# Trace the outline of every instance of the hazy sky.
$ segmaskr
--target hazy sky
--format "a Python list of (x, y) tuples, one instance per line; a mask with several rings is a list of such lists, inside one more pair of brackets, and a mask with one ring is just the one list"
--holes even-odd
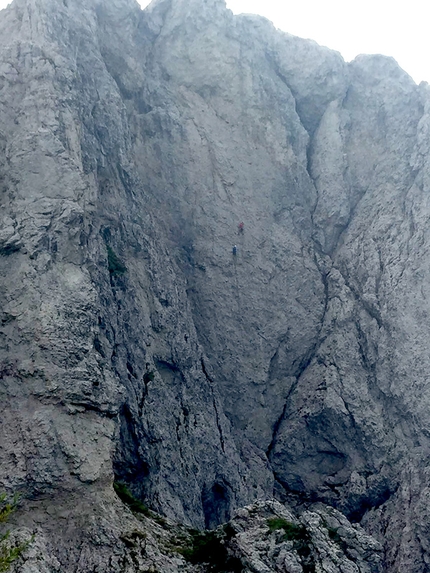
[[(319, 43), (341, 52), (344, 58), (349, 61), (361, 53), (378, 53), (395, 57), (398, 62), (414, 79), (418, 83), (423, 80), (430, 82), (430, 35), (429, 30), (430, 4), (425, 0), (362, 0), (358, 1), (347, 0), (226, 0), (229, 8), (235, 13), (245, 12), (263, 15), (272, 21), (276, 27), (295, 35), (313, 39)], [(141, 5), (147, 5), (149, 1), (143, 0)]]
[[(355, 2), (348, 0), (227, 0), (228, 7), (235, 13), (245, 12), (262, 14), (274, 22), (275, 26), (283, 30), (302, 37), (314, 39), (321, 44), (340, 51), (346, 60), (350, 60), (360, 53), (378, 53), (393, 56), (398, 62), (418, 83), (423, 80), (430, 82), (430, 40), (429, 25), (430, 7), (425, 0), (362, 0)], [(8, 0), (0, 0), (0, 9), (8, 4)], [(142, 6), (148, 5), (149, 0), (141, 0)]]
[(280, 29), (299, 36), (316, 40), (318, 43), (340, 51), (346, 60), (350, 60), (360, 53), (379, 53), (395, 57), (398, 62), (418, 83), (423, 80), (430, 82), (430, 40), (429, 27), (430, 5), (424, 0), (361, 0), (356, 3), (351, 0), (303, 0), (299, 1), (277, 0), (227, 0), (227, 4), (233, 12), (253, 12), (266, 16)]

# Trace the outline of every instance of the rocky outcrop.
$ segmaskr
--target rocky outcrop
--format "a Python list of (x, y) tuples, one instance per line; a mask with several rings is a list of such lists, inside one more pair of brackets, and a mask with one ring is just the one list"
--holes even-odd
[[(427, 85), (418, 86), (390, 58), (363, 55), (347, 65), (337, 53), (275, 30), (267, 20), (252, 16), (233, 16), (221, 0), (155, 0), (144, 12), (131, 0), (16, 0), (0, 14), (0, 394), (0, 490), (21, 492), (25, 502), (15, 521), (31, 530), (63, 569), (108, 571), (118, 568), (128, 544), (121, 538), (129, 522), (112, 489), (113, 478), (124, 483), (153, 510), (192, 526), (213, 528), (229, 520), (235, 510), (259, 499), (319, 501), (338, 509), (385, 544), (384, 571), (425, 573), (428, 561), (427, 465), (429, 405), (427, 398), (429, 362), (427, 219), (429, 94)], [(315, 508), (304, 525), (320, 524), (325, 517)], [(255, 558), (274, 570), (264, 546)], [(344, 571), (379, 571), (365, 566), (344, 565)]]
[[(103, 542), (112, 544), (110, 566), (113, 570), (127, 573), (144, 572), (235, 573), (298, 573), (319, 571), (326, 573), (348, 572), (353, 573), (379, 573), (382, 569), (382, 546), (357, 525), (352, 525), (335, 509), (319, 504), (303, 509), (297, 514), (290, 508), (273, 501), (255, 503), (239, 510), (231, 521), (211, 531), (201, 532), (181, 526), (147, 510), (131, 514), (124, 508), (128, 523), (119, 539), (126, 548), (125, 554), (120, 557), (112, 538)], [(61, 570), (59, 563), (47, 554), (46, 547), (39, 537), (26, 552), (19, 565), (18, 571), (41, 571), (49, 573)], [(88, 556), (77, 565), (77, 571), (89, 571)], [(100, 529), (92, 534), (100, 536)]]

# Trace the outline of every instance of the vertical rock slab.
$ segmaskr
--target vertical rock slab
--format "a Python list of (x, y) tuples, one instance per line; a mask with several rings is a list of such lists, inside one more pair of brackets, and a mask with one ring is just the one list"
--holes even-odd
[[(0, 15), (0, 395), (0, 488), (22, 491), (30, 504), (30, 521), (61, 567), (106, 571), (121, 567), (127, 549), (120, 535), (134, 523), (113, 493), (112, 479), (126, 483), (134, 495), (167, 516), (204, 528), (227, 521), (236, 507), (274, 494), (326, 501), (386, 540), (387, 571), (425, 571), (427, 559), (428, 344), (427, 340), (428, 88), (416, 86), (392, 59), (362, 56), (347, 66), (338, 53), (275, 30), (265, 19), (249, 16), (234, 17), (221, 0), (156, 0), (144, 12), (131, 0), (103, 1), (17, 0)], [(57, 528), (60, 519), (67, 519), (69, 530)], [(58, 568), (55, 560), (46, 564), (47, 570)]]

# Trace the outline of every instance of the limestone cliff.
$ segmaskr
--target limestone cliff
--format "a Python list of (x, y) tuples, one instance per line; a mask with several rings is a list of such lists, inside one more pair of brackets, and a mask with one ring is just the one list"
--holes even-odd
[[(425, 573), (430, 565), (430, 479), (427, 468), (430, 433), (429, 273), (430, 99), (427, 83), (419, 86), (388, 57), (362, 56), (348, 64), (335, 52), (281, 32), (259, 16), (233, 16), (222, 0), (156, 0), (143, 12), (133, 0), (16, 0), (0, 16), (0, 491), (20, 491), (24, 502), (16, 523), (33, 530), (46, 558), (38, 571), (140, 571), (138, 562), (121, 569), (129, 549), (122, 537), (133, 520), (113, 491), (112, 480), (123, 483), (153, 510), (190, 526), (212, 528), (228, 521), (236, 509), (258, 500), (272, 498), (305, 508), (317, 501), (334, 507), (385, 545), (384, 572)], [(320, 571), (355, 571), (338, 565)], [(19, 570), (35, 571), (30, 561)]]

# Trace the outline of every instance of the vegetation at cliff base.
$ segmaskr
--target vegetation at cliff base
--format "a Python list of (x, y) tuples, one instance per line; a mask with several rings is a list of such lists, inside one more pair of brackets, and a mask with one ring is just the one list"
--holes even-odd
[(222, 531), (206, 531), (190, 530), (191, 537), (189, 544), (185, 547), (178, 550), (188, 562), (195, 564), (206, 563), (209, 567), (210, 573), (222, 573), (226, 571), (234, 573), (242, 573), (243, 569), (242, 563), (239, 558), (231, 557), (228, 553), (225, 543), (232, 536), (232, 532), (228, 531), (225, 526)]
[(339, 545), (342, 550), (342, 551), (346, 553), (348, 546), (347, 544), (338, 533), (338, 529), (327, 526), (327, 528), (328, 534), (331, 540)]
[(16, 494), (11, 502), (7, 502), (7, 497), (5, 493), (1, 493), (0, 496), (0, 524), (5, 523), (11, 514), (15, 511), (19, 498)]
[[(16, 561), (27, 548), (32, 541), (33, 537), (17, 545), (12, 545), (10, 542), (10, 532), (9, 530), (0, 535), (0, 573), (3, 573), (9, 570), (14, 561)], [(5, 492), (0, 495), (0, 527), (4, 524), (15, 510), (18, 502), (19, 496), (15, 495), (11, 501), (8, 501)]]
[(270, 531), (283, 530), (284, 532), (284, 540), (290, 540), (295, 541), (303, 539), (306, 535), (306, 529), (301, 525), (297, 525), (282, 518), (275, 517), (267, 520), (267, 523)]
[(148, 517), (152, 517), (152, 513), (146, 505), (136, 498), (133, 495), (129, 490), (126, 485), (120, 482), (114, 482), (113, 486), (115, 491), (118, 496), (124, 503), (128, 505), (133, 512), (140, 513)]
[(304, 573), (314, 573), (315, 569), (315, 564), (311, 550), (311, 539), (305, 527), (288, 521), (283, 518), (275, 517), (267, 520), (267, 524), (271, 532), (281, 530), (283, 531), (283, 539), (286, 541), (293, 541), (293, 549), (296, 550), (301, 559)]

